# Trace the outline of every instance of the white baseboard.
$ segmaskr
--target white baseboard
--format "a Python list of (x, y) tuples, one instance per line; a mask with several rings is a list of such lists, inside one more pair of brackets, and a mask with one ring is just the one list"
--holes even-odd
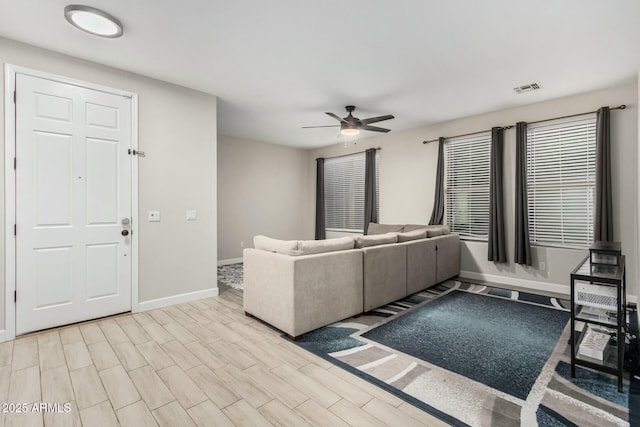
[(519, 287), (569, 295), (570, 293), (570, 286), (567, 284), (559, 284), (529, 280), (505, 276), (493, 275), (467, 271), (460, 271), (459, 277), (462, 278), (479, 280), (499, 284), (515, 285)]
[[(569, 284), (559, 284), (535, 281), (505, 276), (492, 275), (481, 273), (466, 271), (460, 271), (459, 277), (474, 280), (472, 279), (501, 284), (514, 285), (520, 287), (534, 290), (538, 290), (569, 295), (570, 293), (570, 288)], [(638, 304), (638, 298), (634, 295), (627, 295), (627, 303), (632, 302)]]
[(0, 343), (6, 341), (6, 335), (5, 331), (7, 330), (2, 329), (4, 330), (0, 330)]
[(140, 312), (168, 306), (201, 299), (218, 296), (220, 290), (216, 287), (214, 288), (191, 292), (147, 301), (139, 302), (138, 307)]
[(242, 257), (239, 258), (237, 258), (222, 260), (218, 260), (217, 263), (218, 266), (221, 266), (235, 264), (244, 262)]

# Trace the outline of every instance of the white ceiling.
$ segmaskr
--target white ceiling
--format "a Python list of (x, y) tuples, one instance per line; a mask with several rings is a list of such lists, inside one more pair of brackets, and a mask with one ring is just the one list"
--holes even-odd
[[(540, 101), (633, 81), (640, 70), (640, 0), (447, 0), (319, 0), (87, 0), (85, 4), (100, 8), (120, 19), (125, 28), (125, 37), (116, 40), (98, 38), (74, 29), (64, 20), (63, 9), (72, 0), (0, 0), (0, 36), (23, 42), (214, 94), (219, 97), (219, 133), (305, 148), (339, 143), (336, 129), (300, 129), (304, 126), (337, 124), (323, 112), (330, 111), (344, 117), (344, 105), (355, 104), (358, 118), (394, 113), (396, 119), (376, 124), (397, 131), (471, 115)], [(536, 81), (544, 88), (538, 92), (516, 95), (513, 87)]]

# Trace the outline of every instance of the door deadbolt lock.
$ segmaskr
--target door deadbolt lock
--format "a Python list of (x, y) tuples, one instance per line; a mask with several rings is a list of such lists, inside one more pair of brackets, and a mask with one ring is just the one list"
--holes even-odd
[(129, 230), (122, 230), (121, 232), (122, 236), (128, 236), (129, 234)]

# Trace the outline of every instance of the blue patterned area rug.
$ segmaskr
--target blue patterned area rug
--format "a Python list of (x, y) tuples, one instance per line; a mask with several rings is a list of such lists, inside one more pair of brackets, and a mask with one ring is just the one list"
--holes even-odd
[(569, 321), (569, 301), (527, 293), (455, 281), (450, 281), (367, 313), (357, 318), (351, 318), (308, 333), (296, 344), (383, 388), (452, 425), (494, 426), (521, 425), (595, 425), (600, 426), (629, 425), (629, 382), (625, 380), (624, 393), (618, 393), (615, 378), (578, 367), (575, 380), (570, 376)]

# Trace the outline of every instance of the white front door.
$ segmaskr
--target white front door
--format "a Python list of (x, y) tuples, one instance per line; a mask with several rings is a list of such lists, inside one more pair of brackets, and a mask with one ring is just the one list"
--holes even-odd
[(131, 146), (131, 99), (122, 96), (16, 72), (16, 335), (131, 310), (131, 212), (131, 157), (128, 151)]

